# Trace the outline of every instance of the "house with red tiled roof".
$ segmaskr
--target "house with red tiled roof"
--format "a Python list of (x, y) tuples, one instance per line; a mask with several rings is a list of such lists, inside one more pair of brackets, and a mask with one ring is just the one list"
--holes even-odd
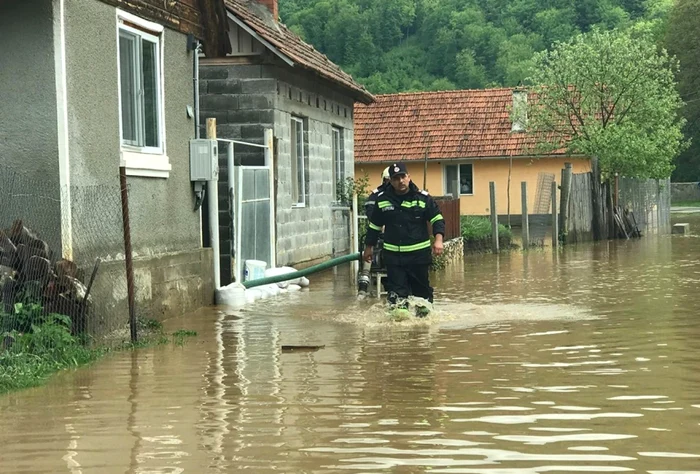
[(373, 104), (358, 104), (355, 108), (355, 176), (368, 174), (374, 184), (381, 182), (381, 171), (395, 161), (405, 161), (414, 182), (434, 195), (452, 195), (460, 197), (461, 214), (466, 215), (490, 215), (490, 201), (489, 182), (495, 182), (498, 215), (507, 214), (509, 193), (511, 214), (521, 210), (521, 181), (528, 182), (528, 204), (531, 213), (547, 213), (552, 179), (559, 181), (564, 162), (571, 162), (576, 173), (590, 171), (590, 161), (584, 156), (564, 156), (563, 151), (545, 155), (535, 153), (535, 137), (527, 132), (526, 107), (528, 98), (526, 90), (507, 88), (377, 95)]
[[(375, 98), (349, 75), (279, 21), (277, 0), (224, 0), (230, 51), (225, 57), (205, 57), (200, 62), (200, 122), (216, 117), (218, 138), (262, 144), (265, 130), (273, 130), (274, 149), (271, 172), (274, 188), (271, 210), (265, 210), (261, 200), (251, 199), (250, 210), (242, 209), (240, 217), (229, 214), (226, 155), (220, 161), (220, 230), (222, 283), (226, 284), (233, 275), (239, 278), (244, 259), (262, 260), (269, 264), (302, 266), (349, 252), (350, 219), (347, 206), (337, 184), (354, 175), (354, 103), (370, 104)], [(265, 167), (267, 163), (263, 149), (236, 145), (234, 163), (237, 170)], [(257, 194), (257, 188), (235, 185), (235, 192)], [(247, 242), (234, 242), (234, 234)], [(273, 240), (271, 245), (263, 244), (264, 240)]]

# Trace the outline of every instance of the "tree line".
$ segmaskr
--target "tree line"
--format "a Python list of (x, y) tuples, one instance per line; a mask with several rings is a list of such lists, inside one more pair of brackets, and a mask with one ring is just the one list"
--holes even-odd
[(644, 31), (659, 49), (666, 48), (681, 61), (676, 75), (681, 98), (685, 103), (682, 112), (687, 120), (684, 130), (686, 139), (694, 138), (675, 161), (674, 179), (680, 181), (700, 179), (700, 108), (700, 72), (700, 25), (700, 0), (528, 0), (280, 0), (280, 14), (284, 23), (376, 94), (416, 91), (472, 89), (529, 84), (535, 75), (538, 53), (552, 50), (555, 43), (569, 42), (580, 34), (595, 31)]

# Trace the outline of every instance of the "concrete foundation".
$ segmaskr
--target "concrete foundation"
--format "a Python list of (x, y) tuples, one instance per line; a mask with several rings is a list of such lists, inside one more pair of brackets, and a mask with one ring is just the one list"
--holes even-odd
[[(151, 258), (138, 258), (134, 260), (135, 294), (137, 317), (161, 320), (191, 312), (201, 307), (213, 304), (214, 295), (213, 284), (213, 262), (211, 249), (197, 250), (166, 254)], [(99, 337), (128, 324), (129, 318), (125, 264), (123, 260), (101, 263), (91, 294), (94, 304), (91, 314), (88, 318), (88, 332), (94, 336)]]

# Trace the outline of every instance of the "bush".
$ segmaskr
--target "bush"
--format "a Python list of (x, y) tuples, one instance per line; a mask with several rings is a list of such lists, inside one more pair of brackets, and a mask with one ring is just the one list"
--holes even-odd
[(76, 367), (96, 359), (102, 352), (85, 347), (76, 337), (71, 334), (71, 320), (66, 316), (55, 314), (50, 314), (42, 321), (31, 325), (28, 332), (21, 332), (16, 329), (4, 332), (3, 337), (4, 350), (0, 351), (0, 393), (8, 391), (37, 385), (54, 372), (71, 367)]
[[(464, 247), (465, 251), (474, 251), (479, 252), (490, 251), (491, 247), (491, 220), (485, 217), (469, 216), (461, 216), (461, 234), (464, 239)], [(511, 247), (512, 233), (510, 229), (499, 223), (499, 246), (504, 249)]]
[[(491, 223), (490, 219), (484, 217), (470, 216), (461, 216), (461, 235), (466, 239), (479, 239), (490, 238), (491, 234)], [(504, 236), (512, 239), (512, 234), (511, 230), (502, 224), (498, 225), (499, 237)]]

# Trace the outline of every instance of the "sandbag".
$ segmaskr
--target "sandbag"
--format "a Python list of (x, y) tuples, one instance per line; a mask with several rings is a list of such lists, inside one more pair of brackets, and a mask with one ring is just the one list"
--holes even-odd
[(221, 288), (216, 291), (216, 304), (220, 305), (236, 307), (241, 307), (245, 305), (247, 300), (246, 297), (246, 289), (241, 283), (232, 283)]
[[(265, 272), (265, 277), (270, 277), (282, 275), (298, 271), (292, 267), (283, 266), (285, 267), (279, 267), (267, 269)], [(305, 287), (309, 287), (309, 280), (305, 277), (298, 277), (276, 283), (281, 288), (286, 288), (288, 285), (293, 284), (299, 285)]]

